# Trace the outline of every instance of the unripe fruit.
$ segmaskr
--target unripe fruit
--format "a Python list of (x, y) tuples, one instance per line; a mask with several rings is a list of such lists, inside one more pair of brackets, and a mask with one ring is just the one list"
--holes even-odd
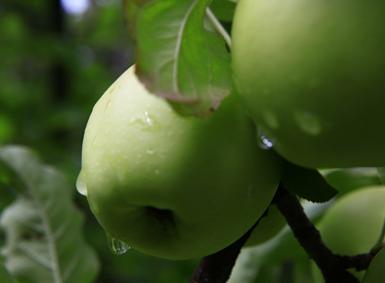
[(326, 212), (320, 223), (319, 228), (322, 238), (326, 245), (333, 251), (340, 254), (349, 255), (354, 255), (362, 253), (367, 253), (376, 243), (381, 233), (385, 218), (385, 186), (376, 186), (361, 189), (354, 191), (343, 196)]
[(183, 117), (176, 114), (166, 101), (148, 93), (130, 68), (110, 87), (94, 107), (86, 129), (83, 144), (82, 169), (78, 186), (86, 188), (87, 195), (91, 208), (99, 222), (111, 236), (123, 241), (141, 252), (160, 257), (174, 259), (201, 257), (220, 250), (240, 237), (253, 225), (266, 209), (272, 199), (279, 181), (279, 162), (273, 154), (257, 147), (255, 129), (238, 103), (236, 95), (232, 95), (224, 101), (218, 110), (208, 118)]
[(276, 150), (289, 160), (300, 165), (314, 168), (383, 166), (385, 162), (385, 133), (383, 124), (384, 120), (385, 91), (385, 31), (384, 27), (385, 9), (385, 2), (380, 0), (365, 1), (355, 0), (317, 1), (295, 0), (291, 1), (273, 0), (240, 0), (236, 10), (232, 33), (232, 53), (235, 84), (256, 122), (273, 142)]

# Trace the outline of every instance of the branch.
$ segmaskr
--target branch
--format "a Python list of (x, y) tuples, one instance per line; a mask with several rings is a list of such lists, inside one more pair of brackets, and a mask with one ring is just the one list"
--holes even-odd
[(259, 223), (263, 217), (267, 216), (267, 209), (265, 212), (251, 228), (238, 240), (224, 249), (216, 253), (206, 257), (202, 259), (201, 263), (195, 271), (192, 279), (189, 283), (225, 283), (229, 279), (232, 269), (239, 254), (241, 249), (246, 242), (253, 230)]
[(346, 265), (343, 264), (343, 257), (335, 255), (331, 250), (326, 247), (322, 241), (320, 233), (306, 216), (300, 203), (296, 197), (290, 193), (281, 185), (280, 186), (274, 200), (278, 208), (285, 218), (288, 224), (291, 228), (295, 236), (308, 255), (313, 259), (320, 269), (324, 277), (326, 283), (338, 283), (342, 282), (347, 283), (359, 283), (358, 279), (346, 270)]
[(357, 270), (358, 271), (366, 270), (369, 266), (372, 260), (377, 254), (381, 249), (381, 246), (378, 246), (370, 251), (370, 252), (363, 254), (356, 255), (352, 256), (338, 256), (344, 268), (347, 269), (353, 268)]

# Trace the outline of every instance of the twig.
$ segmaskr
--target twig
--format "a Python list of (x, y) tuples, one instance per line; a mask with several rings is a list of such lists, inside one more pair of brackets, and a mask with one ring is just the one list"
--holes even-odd
[(346, 266), (343, 264), (342, 257), (336, 255), (329, 249), (323, 243), (319, 232), (307, 217), (300, 203), (297, 198), (280, 185), (276, 195), (274, 201), (278, 208), (285, 218), (288, 224), (291, 228), (295, 236), (307, 253), (309, 257), (313, 259), (320, 269), (325, 279), (325, 283), (359, 283), (358, 279), (346, 270)]

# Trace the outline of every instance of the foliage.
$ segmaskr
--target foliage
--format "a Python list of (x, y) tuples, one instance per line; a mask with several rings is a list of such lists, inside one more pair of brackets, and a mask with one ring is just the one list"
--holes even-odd
[[(61, 174), (51, 167), (41, 164), (33, 153), (22, 147), (9, 146), (0, 148), (0, 161), (14, 173), (12, 177), (15, 177), (23, 183), (19, 187), (20, 191), (17, 199), (4, 209), (0, 219), (0, 225), (6, 235), (6, 242), (3, 248), (2, 253), (5, 258), (5, 264), (10, 273), (21, 282), (53, 282), (57, 283), (76, 282), (93, 282), (98, 268), (98, 263), (95, 253), (85, 242), (81, 232), (84, 220), (79, 210), (75, 208), (71, 200), (73, 191)], [(10, 178), (7, 185), (13, 187), (14, 179)]]

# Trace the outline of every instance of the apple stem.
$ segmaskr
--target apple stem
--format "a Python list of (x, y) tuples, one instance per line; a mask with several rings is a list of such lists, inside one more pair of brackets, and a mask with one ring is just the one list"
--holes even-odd
[(359, 283), (358, 279), (346, 270), (346, 265), (343, 260), (345, 258), (334, 254), (331, 250), (326, 247), (322, 241), (320, 233), (306, 215), (297, 197), (286, 190), (281, 183), (275, 197), (274, 202), (285, 218), (293, 233), (310, 258), (312, 258), (320, 269), (324, 277), (326, 283), (338, 283), (342, 282), (347, 283)]
[(191, 280), (190, 283), (225, 283), (229, 279), (232, 269), (239, 254), (241, 249), (246, 242), (250, 235), (252, 231), (259, 223), (261, 219), (267, 215), (268, 208), (265, 212), (258, 220), (242, 237), (232, 244), (220, 251), (211, 255), (204, 257), (195, 271)]

